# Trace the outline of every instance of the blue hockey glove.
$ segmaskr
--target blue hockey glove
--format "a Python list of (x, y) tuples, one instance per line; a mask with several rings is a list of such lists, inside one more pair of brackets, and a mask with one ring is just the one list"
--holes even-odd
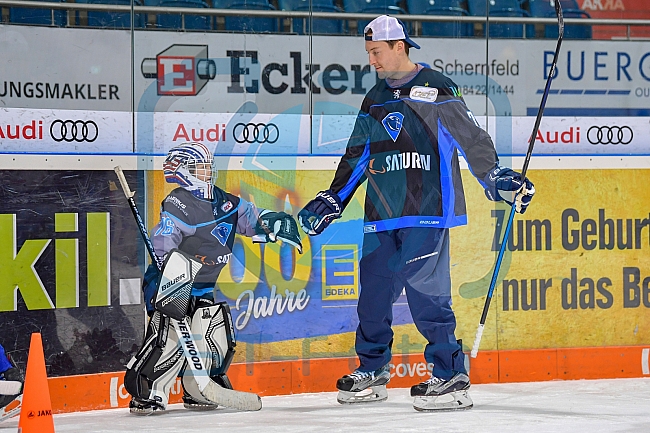
[(304, 232), (312, 236), (320, 234), (326, 228), (336, 219), (341, 218), (342, 208), (342, 203), (337, 194), (328, 190), (319, 192), (314, 199), (309, 202), (298, 214), (298, 220)]
[(255, 228), (256, 233), (253, 237), (253, 242), (260, 243), (281, 241), (285, 242), (298, 249), (298, 253), (302, 254), (302, 246), (300, 236), (295, 219), (290, 215), (284, 212), (273, 212), (265, 209), (260, 212), (257, 224)]
[(535, 192), (534, 184), (527, 178), (522, 180), (521, 174), (511, 169), (497, 166), (485, 177), (484, 182), (486, 186), (485, 193), (488, 198), (493, 201), (499, 201), (503, 200), (512, 206), (514, 199), (515, 203), (515, 208), (517, 212), (523, 214), (526, 210)]

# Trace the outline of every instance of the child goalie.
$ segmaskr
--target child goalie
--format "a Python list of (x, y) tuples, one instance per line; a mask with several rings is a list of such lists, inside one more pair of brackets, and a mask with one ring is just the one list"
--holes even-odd
[[(163, 166), (165, 181), (180, 185), (162, 200), (160, 222), (151, 230), (151, 238), (156, 256), (162, 259), (172, 255), (174, 250), (178, 250), (202, 264), (192, 283), (189, 306), (185, 315), (191, 322), (191, 331), (195, 336), (198, 352), (202, 357), (211, 380), (225, 388), (232, 389), (226, 373), (234, 352), (234, 340), (231, 315), (226, 302), (215, 303), (214, 294), (215, 283), (221, 271), (230, 260), (236, 233), (253, 238), (254, 242), (275, 242), (279, 239), (303, 252), (295, 219), (286, 213), (260, 209), (243, 199), (228, 193), (214, 185), (217, 173), (211, 152), (204, 144), (191, 142), (179, 145), (170, 150)], [(156, 295), (166, 289), (160, 285), (160, 272), (156, 264), (150, 264), (144, 275), (143, 289), (150, 320), (143, 347), (129, 363), (125, 377), (125, 387), (132, 396), (130, 411), (135, 414), (147, 414), (166, 408), (170, 389), (180, 372), (184, 391), (183, 400), (185, 407), (192, 410), (209, 410), (217, 407), (214, 403), (202, 398), (180, 346), (177, 336), (163, 313), (157, 309)]]

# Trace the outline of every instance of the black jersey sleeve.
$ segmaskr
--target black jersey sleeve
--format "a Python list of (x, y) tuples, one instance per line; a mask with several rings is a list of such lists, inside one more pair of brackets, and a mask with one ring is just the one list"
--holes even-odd
[(363, 102), (362, 107), (356, 119), (353, 131), (347, 143), (346, 150), (339, 163), (333, 180), (329, 189), (338, 195), (342, 202), (344, 210), (357, 189), (366, 179), (365, 171), (368, 164), (370, 153), (370, 123), (372, 120), (368, 114), (370, 102), (367, 96)]
[(481, 128), (473, 114), (466, 104), (455, 83), (449, 79), (447, 85), (453, 95), (449, 100), (439, 106), (439, 118), (443, 127), (448, 131), (458, 144), (461, 152), (468, 163), (471, 172), (482, 184), (485, 177), (498, 163), (498, 157), (492, 140), (488, 133)]

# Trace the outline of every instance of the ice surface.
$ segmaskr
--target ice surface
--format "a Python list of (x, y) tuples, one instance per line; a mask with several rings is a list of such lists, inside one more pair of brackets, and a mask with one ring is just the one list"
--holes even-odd
[[(650, 378), (628, 379), (473, 385), (469, 393), (474, 401), (474, 408), (466, 411), (429, 413), (422, 413), (414, 411), (408, 389), (389, 389), (389, 398), (387, 402), (361, 405), (341, 405), (336, 402), (336, 393), (302, 394), (287, 396), (263, 397), (263, 410), (245, 413), (222, 409), (210, 412), (189, 412), (179, 404), (170, 405), (167, 411), (146, 417), (131, 416), (127, 409), (118, 409), (55, 415), (54, 420), (57, 433), (168, 432), (254, 432), (258, 433), (329, 432), (373, 433), (386, 432), (518, 432), (588, 433), (603, 432), (650, 432)], [(16, 432), (18, 417), (0, 424), (0, 432)]]

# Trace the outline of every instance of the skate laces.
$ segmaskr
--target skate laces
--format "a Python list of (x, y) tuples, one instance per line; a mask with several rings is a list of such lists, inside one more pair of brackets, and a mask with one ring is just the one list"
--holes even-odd
[(369, 377), (374, 379), (374, 371), (367, 372), (358, 370), (356, 370), (348, 376), (352, 378), (355, 382), (357, 382), (363, 380)]
[(446, 381), (442, 379), (435, 376), (431, 376), (431, 378), (430, 378), (423, 383), (425, 383), (429, 385), (436, 385), (441, 384), (446, 382)]

